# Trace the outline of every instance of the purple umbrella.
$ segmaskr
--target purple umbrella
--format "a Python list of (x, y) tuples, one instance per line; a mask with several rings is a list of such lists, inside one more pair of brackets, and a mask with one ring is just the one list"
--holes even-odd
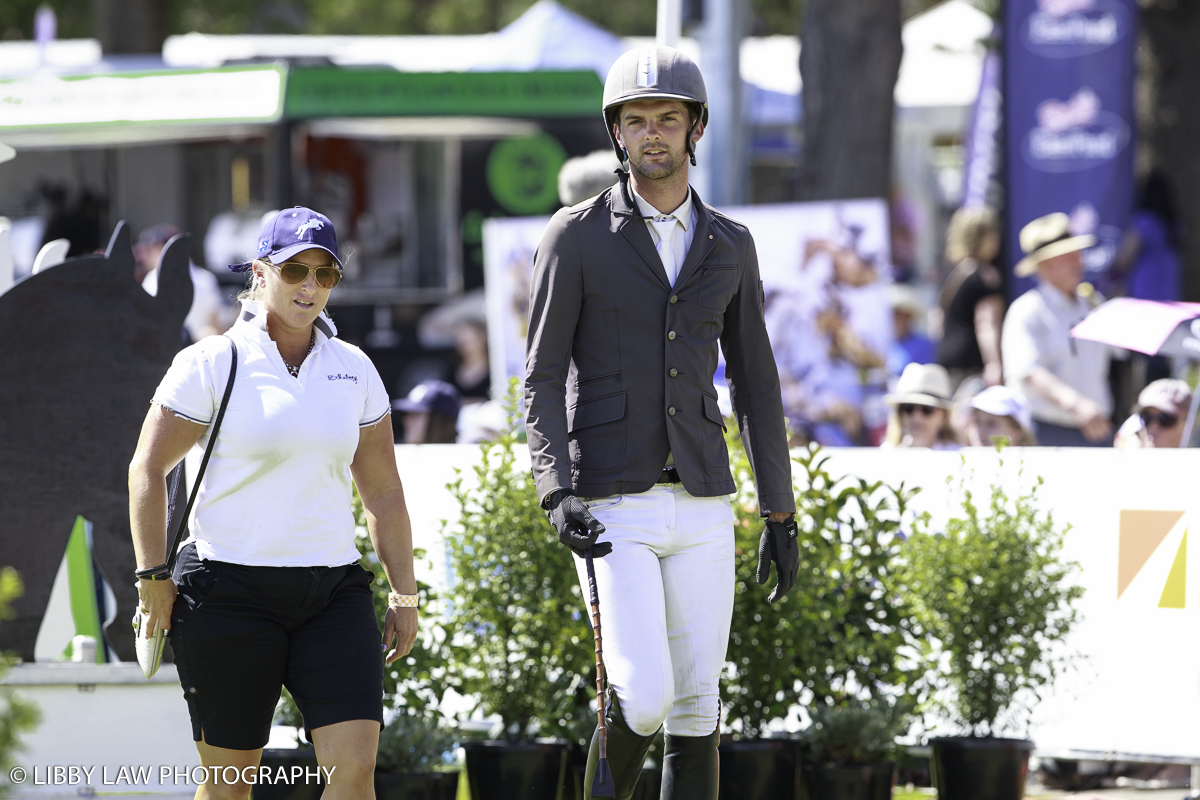
[[(1162, 302), (1125, 298), (1119, 298), (1103, 303), (1072, 329), (1071, 335), (1150, 355), (1160, 355), (1183, 358), (1200, 363), (1200, 303)], [(1193, 396), (1180, 447), (1186, 446), (1190, 440), (1200, 399), (1200, 391), (1195, 391)]]

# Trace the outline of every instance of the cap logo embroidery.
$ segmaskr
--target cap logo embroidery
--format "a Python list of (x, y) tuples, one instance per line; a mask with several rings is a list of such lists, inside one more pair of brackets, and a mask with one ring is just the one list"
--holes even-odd
[(302, 238), (306, 230), (319, 230), (323, 228), (323, 221), (316, 219), (310, 219), (301, 225), (300, 225), (296, 231), (297, 238)]
[(638, 86), (649, 88), (657, 86), (658, 81), (656, 52), (652, 47), (643, 52), (639, 62), (637, 82)]

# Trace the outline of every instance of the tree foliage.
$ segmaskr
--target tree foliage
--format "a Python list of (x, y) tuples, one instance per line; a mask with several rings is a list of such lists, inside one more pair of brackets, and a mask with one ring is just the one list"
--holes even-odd
[[(490, 32), (509, 24), (527, 10), (534, 0), (171, 0), (168, 11), (170, 33), (179, 34), (193, 31), (216, 34), (331, 34), (360, 35), (457, 34)], [(642, 0), (559, 0), (564, 6), (622, 36), (651, 36), (655, 33), (656, 5)], [(806, 0), (750, 0), (748, 35), (797, 34), (801, 26)], [(58, 17), (58, 38), (85, 38), (93, 36), (92, 3), (87, 0), (49, 0)], [(0, 37), (7, 39), (32, 39), (35, 9), (47, 0), (8, 0), (0, 5)], [(941, 0), (902, 0), (905, 18), (935, 5)], [(978, 0), (995, 4), (996, 0)]]
[(1068, 528), (1058, 529), (1051, 513), (1039, 510), (1040, 476), (1029, 490), (1011, 497), (1000, 484), (993, 484), (981, 507), (968, 484), (968, 476), (960, 476), (956, 487), (961, 500), (961, 514), (948, 521), (944, 534), (922, 533), (911, 538), (905, 550), (908, 566), (905, 581), (917, 613), (926, 661), (949, 689), (949, 699), (937, 705), (974, 736), (993, 736), (1013, 720), (1006, 718), (1023, 693), (1033, 700), (1054, 681), (1071, 657), (1058, 648), (1078, 619), (1074, 605), (1084, 590), (1069, 579), (1079, 565), (1062, 559), (1062, 543)]
[(904, 698), (914, 691), (920, 675), (911, 670), (905, 648), (911, 648), (907, 602), (897, 590), (896, 569), (909, 502), (917, 490), (831, 476), (825, 467), (829, 457), (816, 446), (792, 458), (798, 469), (797, 517), (800, 564), (795, 588), (772, 607), (766, 603), (766, 590), (754, 581), (762, 521), (758, 514), (749, 465), (738, 439), (730, 438), (735, 479), (742, 490), (735, 503), (736, 591), (727, 670), (726, 700), (727, 723), (739, 728), (742, 736), (761, 736), (772, 720), (784, 719), (794, 705), (845, 706), (863, 695)]

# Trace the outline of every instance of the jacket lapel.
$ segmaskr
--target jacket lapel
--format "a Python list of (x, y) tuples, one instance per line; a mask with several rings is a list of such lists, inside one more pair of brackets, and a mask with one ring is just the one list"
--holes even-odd
[(697, 207), (697, 220), (692, 242), (675, 283), (675, 287), (682, 287), (694, 274), (715, 246), (715, 238), (710, 237), (714, 230), (711, 224), (711, 213), (692, 190), (693, 201)]
[(612, 228), (621, 232), (639, 254), (664, 287), (669, 291), (671, 287), (661, 260), (646, 225), (639, 212), (630, 202), (627, 183), (628, 173), (621, 174), (619, 183), (613, 187), (610, 193), (610, 201), (612, 213)]

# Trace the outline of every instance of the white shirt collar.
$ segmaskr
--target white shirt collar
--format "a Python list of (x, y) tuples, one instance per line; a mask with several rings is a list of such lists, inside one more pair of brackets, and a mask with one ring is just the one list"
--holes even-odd
[[(252, 327), (266, 335), (266, 316), (260, 304), (254, 301), (244, 299), (238, 319), (235, 325)], [(324, 310), (319, 315), (314, 324), (317, 333), (316, 340), (317, 346), (326, 340), (336, 337), (337, 333), (336, 327)]]
[(684, 230), (688, 230), (691, 224), (692, 213), (681, 213), (681, 209), (692, 205), (692, 190), (689, 185), (687, 197), (678, 207), (668, 214), (663, 214), (638, 194), (631, 180), (629, 186), (631, 193), (638, 208), (643, 217), (652, 217), (647, 222), (655, 221), (659, 218), (673, 215), (678, 222), (683, 226)]

